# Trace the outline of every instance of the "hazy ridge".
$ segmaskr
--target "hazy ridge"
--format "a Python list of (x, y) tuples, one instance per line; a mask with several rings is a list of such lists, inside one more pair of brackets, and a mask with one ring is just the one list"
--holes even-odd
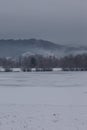
[(86, 53), (87, 51), (87, 47), (85, 46), (70, 45), (66, 45), (56, 44), (52, 42), (43, 40), (32, 39), (28, 39), (20, 40), (22, 39), (17, 40), (9, 39), (7, 40), (0, 40), (0, 57), (17, 57), (22, 55), (26, 56), (27, 55), (40, 54), (44, 56), (54, 55), (59, 57), (67, 55), (74, 54), (72, 55)]

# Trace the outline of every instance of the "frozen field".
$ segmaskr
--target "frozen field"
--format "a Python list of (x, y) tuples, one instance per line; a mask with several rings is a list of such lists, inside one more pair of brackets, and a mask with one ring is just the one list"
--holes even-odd
[(0, 73), (0, 130), (87, 130), (87, 72), (44, 72), (38, 73), (40, 72), (24, 73), (20, 73)]

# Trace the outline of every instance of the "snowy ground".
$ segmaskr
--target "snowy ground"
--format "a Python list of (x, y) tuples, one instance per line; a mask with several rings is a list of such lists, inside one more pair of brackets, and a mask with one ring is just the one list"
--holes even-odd
[(35, 72), (31, 73), (0, 73), (0, 130), (87, 130), (87, 72), (40, 72)]

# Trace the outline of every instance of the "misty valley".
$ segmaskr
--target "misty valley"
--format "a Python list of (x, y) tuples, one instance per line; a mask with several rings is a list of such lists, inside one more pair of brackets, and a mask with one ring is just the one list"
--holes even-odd
[(32, 39), (26, 40), (19, 40), (9, 39), (7, 40), (0, 40), (0, 72), (14, 72), (12, 71), (18, 72), (22, 71), (24, 72), (37, 71), (35, 72), (42, 71), (52, 71), (56, 69), (56, 70), (69, 71), (87, 71), (87, 55), (86, 50), (87, 52), (87, 47), (85, 46), (68, 46), (56, 44), (48, 41)]

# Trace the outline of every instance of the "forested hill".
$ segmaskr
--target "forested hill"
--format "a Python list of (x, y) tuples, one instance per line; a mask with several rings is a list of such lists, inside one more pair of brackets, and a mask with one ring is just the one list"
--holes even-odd
[(52, 55), (52, 56), (54, 55), (59, 57), (62, 56), (73, 54), (86, 53), (87, 51), (87, 47), (73, 46), (57, 44), (47, 41), (43, 40), (32, 39), (24, 40), (14, 40), (11, 39), (7, 40), (0, 40), (0, 57), (18, 57), (22, 55), (30, 55), (34, 54), (34, 55), (36, 54), (40, 54), (44, 56), (48, 56)]

